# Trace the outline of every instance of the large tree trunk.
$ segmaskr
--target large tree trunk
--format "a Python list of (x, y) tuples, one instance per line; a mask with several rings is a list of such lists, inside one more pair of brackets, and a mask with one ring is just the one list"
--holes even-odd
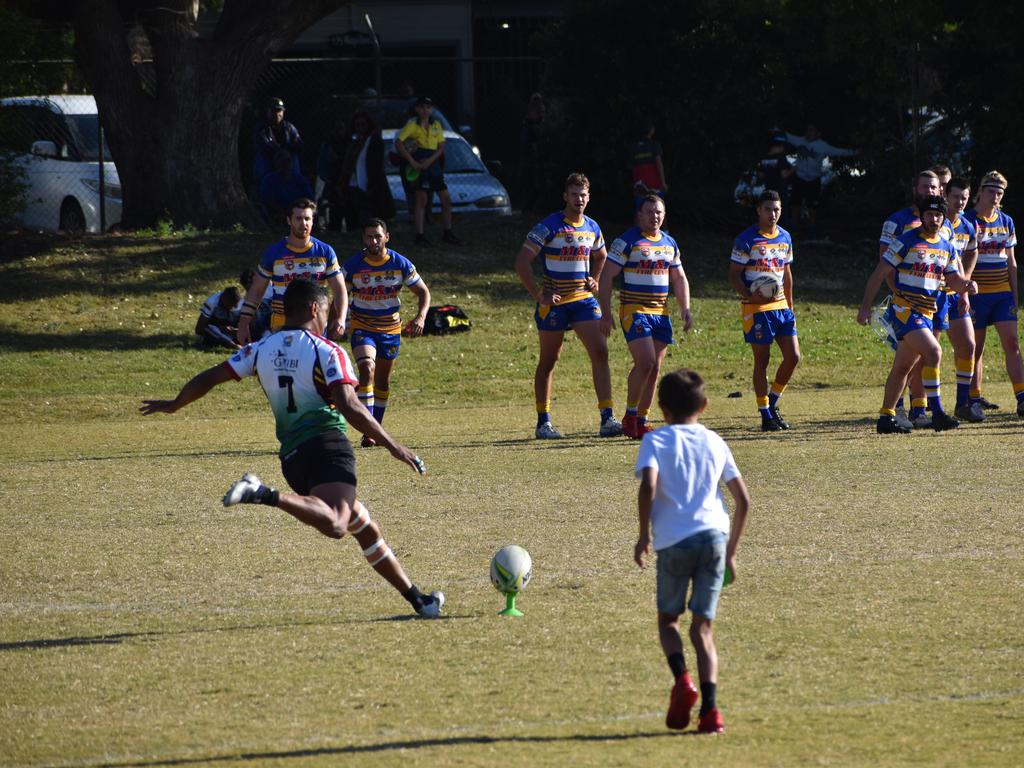
[[(273, 53), (289, 43), (312, 23), (344, 4), (345, 0), (226, 0), (213, 36), (199, 37), (192, 0), (142, 0), (134, 3), (115, 0), (77, 0), (74, 12), (76, 56), (97, 101), (112, 156), (118, 167), (123, 195), (122, 225), (126, 228), (149, 226), (162, 217), (203, 227), (260, 226), (261, 222), (243, 189), (238, 150), (239, 127), (248, 94)], [(155, 87), (145, 87), (138, 64), (139, 50), (130, 43), (144, 34), (151, 50)]]

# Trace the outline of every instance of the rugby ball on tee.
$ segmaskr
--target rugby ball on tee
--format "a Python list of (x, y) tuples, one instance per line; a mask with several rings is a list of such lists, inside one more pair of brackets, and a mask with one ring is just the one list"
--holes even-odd
[(528, 583), (532, 574), (532, 560), (530, 555), (523, 547), (515, 545), (508, 545), (499, 550), (493, 557), (490, 566), (490, 572), (491, 580), (496, 589), (503, 594), (518, 594)]
[(781, 294), (783, 287), (783, 282), (781, 277), (774, 273), (765, 273), (755, 278), (750, 285), (751, 294), (762, 299), (773, 299)]

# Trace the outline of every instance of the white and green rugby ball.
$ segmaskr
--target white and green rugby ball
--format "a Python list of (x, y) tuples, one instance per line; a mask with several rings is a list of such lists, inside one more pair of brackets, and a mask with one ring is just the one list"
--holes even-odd
[(499, 550), (493, 557), (490, 566), (490, 574), (491, 580), (497, 590), (504, 594), (518, 594), (529, 582), (532, 572), (532, 560), (530, 555), (524, 548), (517, 545), (508, 545)]

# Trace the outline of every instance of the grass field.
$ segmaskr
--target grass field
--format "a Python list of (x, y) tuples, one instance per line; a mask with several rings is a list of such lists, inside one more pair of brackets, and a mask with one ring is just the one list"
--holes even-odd
[[(1012, 396), (997, 349), (988, 356), (988, 396), (1004, 407), (987, 421), (951, 433), (877, 437), (873, 424), (890, 355), (854, 317), (874, 245), (797, 247), (797, 308), (804, 360), (782, 402), (793, 431), (766, 437), (758, 429), (735, 303), (725, 283), (729, 238), (680, 232), (695, 296), (696, 331), (671, 350), (669, 366), (689, 365), (705, 373), (712, 399), (705, 422), (729, 441), (754, 498), (736, 584), (725, 590), (716, 624), (721, 664), (719, 699), (728, 733), (718, 738), (666, 732), (663, 721), (671, 680), (656, 639), (653, 572), (634, 567), (636, 443), (595, 438), (597, 418), (585, 354), (570, 342), (556, 372), (554, 418), (566, 441), (534, 442), (532, 392), (536, 340), (528, 302), (510, 266), (527, 225), (512, 223), (465, 231), (472, 244), (456, 252), (405, 250), (402, 231), (393, 244), (416, 262), (439, 302), (456, 301), (475, 321), (471, 334), (406, 342), (397, 368), (386, 426), (425, 458), (430, 473), (422, 479), (378, 451), (357, 449), (361, 493), (414, 582), (448, 595), (448, 617), (436, 623), (408, 620), (408, 607), (366, 565), (353, 542), (327, 540), (277, 510), (219, 504), (226, 486), (247, 469), (281, 484), (271, 417), (255, 382), (227, 385), (177, 416), (140, 418), (135, 410), (143, 397), (171, 397), (189, 376), (221, 358), (189, 347), (199, 303), (258, 257), (267, 237), (223, 233), (165, 238), (15, 238), (0, 259), (3, 314), (0, 320), (0, 525), (0, 764), (12, 766), (347, 765), (888, 765), (1024, 765), (1024, 650), (1021, 453), (1024, 424), (1011, 415)], [(535, 577), (519, 601), (524, 619), (497, 618), (503, 602), (487, 580), (490, 554), (512, 541), (531, 550)], [(619, 337), (611, 346), (620, 415), (628, 353)], [(356, 248), (350, 235), (331, 240), (341, 256)]]

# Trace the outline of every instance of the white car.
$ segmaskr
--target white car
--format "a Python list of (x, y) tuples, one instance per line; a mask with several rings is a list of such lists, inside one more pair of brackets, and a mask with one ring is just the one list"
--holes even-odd
[[(445, 129), (444, 177), (452, 200), (452, 213), (468, 218), (502, 216), (510, 216), (512, 212), (509, 194), (500, 181), (493, 175), (468, 142), (461, 135)], [(392, 149), (386, 155), (385, 168), (391, 193), (395, 203), (397, 220), (407, 219), (412, 215), (403, 185), (400, 168), (393, 162), (398, 153)], [(384, 129), (381, 134), (386, 147), (392, 148), (400, 131), (393, 129)], [(440, 199), (433, 195), (432, 212), (441, 213)]]
[[(61, 229), (72, 232), (100, 232), (120, 223), (122, 207), (121, 190), (118, 173), (107, 148), (103, 147), (103, 178), (101, 183), (100, 172), (99, 121), (95, 99), (90, 95), (20, 96), (0, 99), (0, 148), (23, 173), (21, 178), (25, 184), (24, 207), (17, 220), (25, 228), (55, 231)], [(104, 195), (104, 220), (101, 228), (100, 202), (101, 184)]]

